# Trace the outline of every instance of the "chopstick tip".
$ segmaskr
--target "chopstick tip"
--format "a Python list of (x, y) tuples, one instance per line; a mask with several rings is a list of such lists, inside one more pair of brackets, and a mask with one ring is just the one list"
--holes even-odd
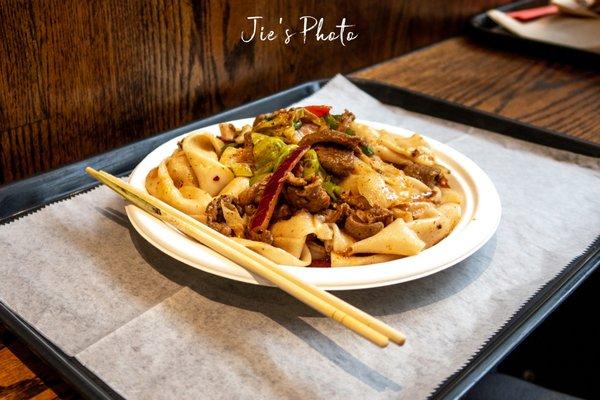
[(98, 171), (93, 168), (89, 166), (85, 167), (85, 172), (91, 175), (95, 175), (93, 174), (98, 173)]

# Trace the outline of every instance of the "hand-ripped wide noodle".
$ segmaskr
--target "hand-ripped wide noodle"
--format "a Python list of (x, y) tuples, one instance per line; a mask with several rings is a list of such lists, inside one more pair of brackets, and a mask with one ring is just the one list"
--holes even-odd
[(372, 264), (417, 254), (448, 236), (461, 218), (461, 195), (449, 187), (447, 170), (436, 162), (435, 154), (420, 135), (401, 137), (357, 123), (352, 113), (330, 114), (328, 106), (320, 106), (318, 115), (310, 111), (316, 108), (291, 108), (257, 116), (252, 126), (236, 127), (230, 124), (220, 124), (221, 136), (216, 137), (208, 133), (192, 133), (180, 142), (177, 150), (149, 173), (146, 179), (146, 189), (153, 195), (279, 264), (295, 266), (334, 267)]

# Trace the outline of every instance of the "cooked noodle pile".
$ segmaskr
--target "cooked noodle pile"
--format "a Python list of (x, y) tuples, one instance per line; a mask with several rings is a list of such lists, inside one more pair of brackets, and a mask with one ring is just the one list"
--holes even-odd
[(207, 133), (192, 133), (180, 142), (177, 150), (149, 173), (146, 180), (146, 188), (151, 194), (280, 264), (296, 266), (333, 267), (370, 264), (418, 254), (424, 249), (434, 245), (450, 233), (461, 217), (461, 196), (449, 187), (447, 170), (436, 163), (435, 155), (421, 136), (401, 137), (357, 123), (352, 113), (331, 114), (329, 106), (309, 106), (282, 110), (256, 117), (252, 126), (235, 127), (230, 124), (220, 124), (220, 138)]

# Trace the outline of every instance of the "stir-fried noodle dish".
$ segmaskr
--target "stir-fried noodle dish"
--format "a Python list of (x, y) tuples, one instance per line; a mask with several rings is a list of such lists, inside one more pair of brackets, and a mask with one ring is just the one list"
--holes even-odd
[(437, 163), (435, 154), (419, 134), (403, 137), (356, 122), (354, 114), (347, 110), (340, 114), (333, 114), (330, 107), (320, 105), (285, 109), (257, 116), (252, 125), (239, 126), (220, 124), (220, 137), (204, 132), (194, 132), (180, 141), (176, 150), (148, 174), (145, 185), (149, 193), (234, 240), (280, 264), (293, 266), (332, 267), (351, 266), (378, 263), (416, 254), (446, 238), (461, 218), (461, 195), (449, 186), (449, 171)]

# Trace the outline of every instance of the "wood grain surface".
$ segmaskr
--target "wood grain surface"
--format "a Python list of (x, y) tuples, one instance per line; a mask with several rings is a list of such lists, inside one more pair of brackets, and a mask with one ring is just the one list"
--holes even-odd
[(69, 386), (57, 376), (57, 374), (27, 349), (25, 345), (19, 341), (0, 324), (0, 399), (7, 400), (33, 399), (40, 400), (63, 399), (74, 399), (78, 397)]
[(600, 74), (597, 69), (560, 63), (503, 51), (488, 49), (465, 38), (453, 38), (444, 42), (374, 66), (358, 72), (354, 76), (376, 80), (410, 89), (473, 108), (500, 115), (541, 127), (600, 143)]
[[(467, 0), (443, 1), (377, 0), (354, 2), (341, 0), (288, 2), (278, 1), (101, 0), (90, 2), (75, 0), (2, 0), (0, 6), (0, 184), (63, 165), (278, 91), (305, 81), (353, 71), (454, 35), (460, 31), (468, 16), (510, 0)], [(273, 27), (282, 18), (283, 26), (300, 29), (299, 16), (325, 17), (324, 32), (329, 32), (345, 17), (360, 35), (344, 47), (338, 42), (317, 42), (310, 35), (305, 45), (299, 40), (286, 45), (280, 41), (243, 43), (240, 33), (250, 27), (247, 17), (259, 15)]]

